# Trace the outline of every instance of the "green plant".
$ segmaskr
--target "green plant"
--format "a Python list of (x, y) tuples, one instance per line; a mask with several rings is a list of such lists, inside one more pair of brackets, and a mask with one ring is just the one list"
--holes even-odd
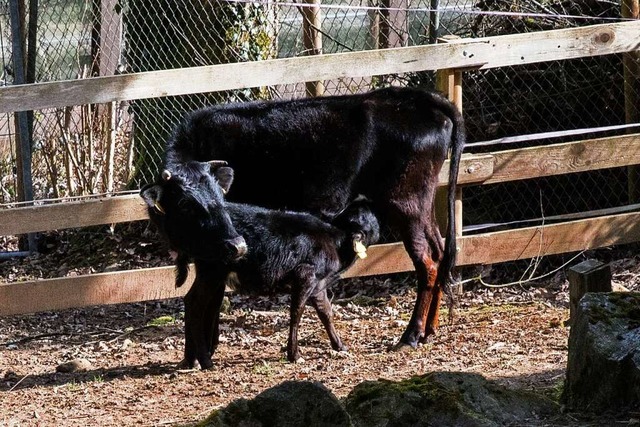
[(153, 319), (147, 323), (147, 326), (164, 326), (174, 324), (176, 323), (176, 319), (173, 316), (167, 315), (163, 316), (161, 316), (154, 319)]

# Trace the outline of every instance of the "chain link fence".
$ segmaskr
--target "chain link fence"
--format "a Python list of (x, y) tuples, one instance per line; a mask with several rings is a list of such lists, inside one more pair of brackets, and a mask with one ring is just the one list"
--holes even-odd
[[(25, 25), (36, 30), (34, 77), (39, 82), (297, 56), (315, 53), (337, 53), (391, 47), (421, 45), (442, 36), (479, 37), (547, 30), (611, 22), (620, 18), (621, 3), (608, 0), (441, 0), (433, 14), (433, 1), (383, 0), (324, 0), (318, 14), (296, 2), (246, 2), (186, 0), (40, 0), (35, 23), (25, 18)], [(160, 169), (164, 144), (177, 120), (187, 111), (210, 104), (261, 99), (282, 99), (305, 96), (305, 83), (262, 88), (145, 100), (107, 105), (84, 105), (33, 112), (33, 170), (34, 192), (38, 200), (134, 189), (153, 179)], [(622, 56), (607, 56), (465, 72), (463, 78), (464, 111), (470, 143), (509, 136), (625, 124)], [(463, 191), (465, 225), (518, 221), (629, 204), (626, 168), (468, 188)], [(16, 139), (13, 113), (0, 117), (0, 204), (17, 202)], [(324, 94), (340, 94), (366, 91), (388, 83), (433, 87), (435, 78), (432, 71), (391, 76), (323, 81)], [(14, 80), (9, 1), (0, 1), (1, 85), (11, 85)], [(564, 141), (560, 138), (546, 138), (507, 146), (524, 147)], [(319, 32), (322, 45), (305, 42), (304, 33)], [(508, 147), (475, 147), (471, 144), (466, 151), (479, 153)], [(617, 134), (616, 132), (585, 134), (579, 138)]]

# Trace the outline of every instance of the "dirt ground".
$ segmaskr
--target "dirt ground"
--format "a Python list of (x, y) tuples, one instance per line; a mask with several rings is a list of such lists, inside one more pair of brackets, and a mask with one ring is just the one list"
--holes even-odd
[[(454, 323), (444, 324), (435, 338), (414, 350), (399, 352), (390, 351), (407, 324), (415, 296), (413, 276), (404, 274), (341, 281), (332, 291), (337, 329), (350, 349), (347, 353), (334, 353), (316, 315), (308, 308), (301, 325), (301, 350), (304, 361), (292, 365), (283, 358), (288, 329), (287, 297), (271, 299), (230, 295), (230, 310), (221, 317), (221, 341), (211, 371), (179, 371), (175, 367), (183, 351), (183, 305), (180, 299), (152, 302), (93, 307), (0, 318), (0, 426), (117, 426), (134, 425), (155, 426), (188, 424), (205, 418), (209, 412), (240, 397), (250, 397), (287, 379), (320, 381), (339, 397), (345, 397), (358, 382), (382, 378), (396, 381), (432, 371), (476, 372), (511, 388), (534, 390), (557, 399), (566, 369), (568, 328), (563, 325), (568, 316), (568, 285), (562, 269), (542, 281), (496, 289), (468, 283), (460, 297)], [(613, 263), (614, 281), (632, 290), (640, 290), (638, 257), (625, 255)], [(28, 269), (35, 259), (0, 261), (0, 270), (5, 281), (39, 275)], [(587, 414), (564, 414), (543, 425), (605, 425), (603, 420)], [(63, 253), (58, 249), (35, 260), (41, 271), (44, 263), (53, 262), (62, 267), (58, 252), (70, 260), (73, 254), (68, 244)], [(86, 372), (63, 373), (55, 371), (63, 363), (80, 359), (88, 363)], [(157, 249), (136, 242), (133, 255), (147, 254)], [(628, 417), (610, 422), (616, 425), (635, 424), (637, 420)], [(113, 262), (102, 260), (102, 270)], [(70, 262), (63, 269), (74, 272)], [(448, 318), (443, 308), (442, 319)]]

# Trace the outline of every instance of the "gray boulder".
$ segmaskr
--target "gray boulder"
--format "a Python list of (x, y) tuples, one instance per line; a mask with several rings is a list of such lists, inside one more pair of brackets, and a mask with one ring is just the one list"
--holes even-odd
[(539, 425), (542, 418), (558, 414), (557, 404), (542, 396), (527, 392), (510, 390), (489, 381), (480, 375), (467, 373), (436, 372), (397, 382), (384, 380), (364, 382), (355, 387), (346, 399), (346, 407), (354, 426), (359, 427), (408, 426), (488, 426), (511, 425)]
[(569, 350), (567, 371), (563, 399), (571, 409), (584, 409), (595, 412), (614, 411), (640, 407), (640, 293), (615, 293), (587, 293), (579, 302), (575, 321), (572, 325), (569, 338)]
[(215, 411), (204, 422), (198, 425), (221, 427), (299, 427), (350, 427), (349, 417), (338, 400), (325, 386), (318, 382), (286, 381), (259, 394), (252, 400), (240, 399), (233, 402), (225, 408)]

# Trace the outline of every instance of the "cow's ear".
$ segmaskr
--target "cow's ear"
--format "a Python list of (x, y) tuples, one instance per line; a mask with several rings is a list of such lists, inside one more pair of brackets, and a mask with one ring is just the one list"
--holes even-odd
[(212, 172), (219, 184), (225, 194), (228, 193), (234, 178), (234, 172), (232, 168), (225, 166), (213, 168)]
[(162, 186), (158, 185), (147, 184), (141, 189), (140, 194), (143, 199), (150, 208), (154, 208), (164, 215), (164, 210), (161, 206), (159, 202), (162, 192)]

